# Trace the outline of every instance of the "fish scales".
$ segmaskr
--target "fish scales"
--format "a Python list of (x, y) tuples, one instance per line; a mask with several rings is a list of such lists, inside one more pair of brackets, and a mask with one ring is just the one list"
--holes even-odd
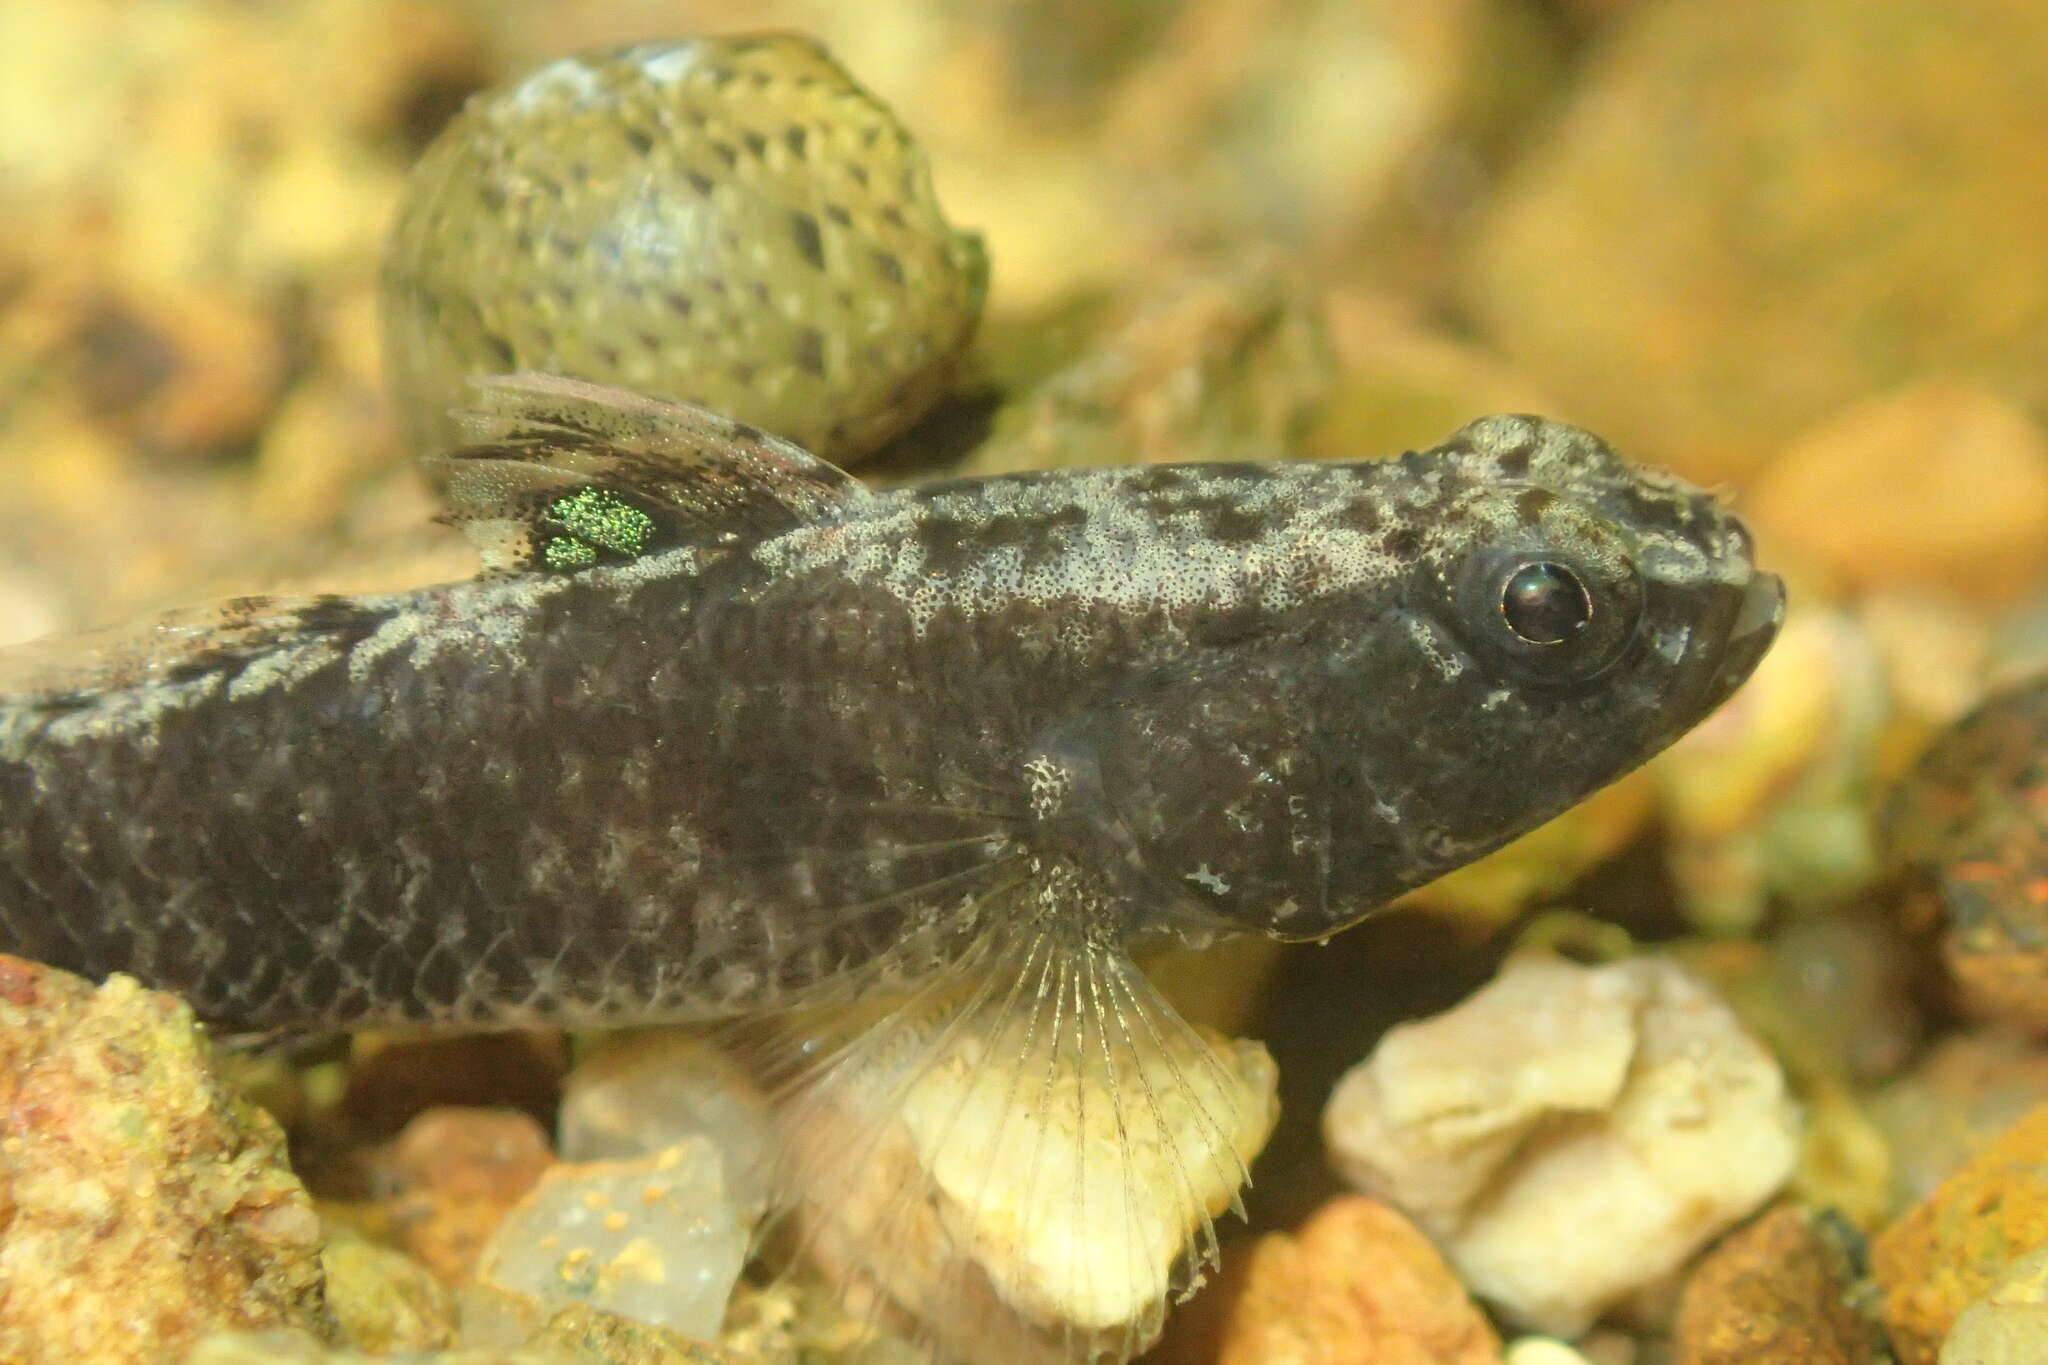
[(0, 948), (94, 975), (118, 969), (185, 994), (204, 1017), (244, 1030), (383, 1024), (619, 1023), (716, 1018), (800, 1003), (844, 979), (912, 982), (1024, 911), (1068, 916), (1109, 941), (1240, 932), (1318, 938), (1514, 836), (1645, 759), (1725, 698), (1769, 644), (1782, 599), (1732, 516), (1681, 482), (1628, 467), (1588, 433), (1532, 418), (1485, 419), (1431, 450), (1384, 462), (1178, 466), (1031, 473), (872, 492), (795, 448), (707, 413), (563, 380), (521, 375), (485, 386), (473, 447), (446, 457), (452, 512), (486, 552), (480, 579), (381, 596), (242, 603), (134, 636), (0, 656)]

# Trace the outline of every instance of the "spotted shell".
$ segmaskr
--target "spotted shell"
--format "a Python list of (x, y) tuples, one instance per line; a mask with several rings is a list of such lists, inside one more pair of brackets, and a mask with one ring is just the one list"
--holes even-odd
[(469, 377), (529, 368), (695, 402), (782, 435), (838, 462), (858, 458), (899, 433), (939, 396), (977, 321), (987, 272), (978, 237), (952, 230), (940, 212), (924, 154), (890, 111), (811, 41), (787, 34), (656, 43), (561, 58), (473, 98), (430, 147), (412, 176), (386, 250), (381, 290), (388, 383), (410, 438), (423, 453), (447, 445), (456, 433), (447, 411), (465, 402)]

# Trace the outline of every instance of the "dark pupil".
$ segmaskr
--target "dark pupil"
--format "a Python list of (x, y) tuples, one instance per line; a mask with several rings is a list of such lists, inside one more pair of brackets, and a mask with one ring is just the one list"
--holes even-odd
[(1571, 571), (1556, 563), (1540, 562), (1523, 566), (1510, 577), (1503, 591), (1501, 607), (1506, 624), (1520, 639), (1533, 644), (1557, 644), (1566, 640), (1588, 625), (1592, 612), (1591, 603), (1581, 582)]

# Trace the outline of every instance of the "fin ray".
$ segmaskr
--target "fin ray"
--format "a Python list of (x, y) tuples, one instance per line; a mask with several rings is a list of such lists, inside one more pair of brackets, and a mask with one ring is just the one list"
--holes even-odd
[(1213, 1217), (1234, 1206), (1247, 1162), (1273, 1119), (1269, 1071), (1244, 1070), (1244, 1053), (1185, 1024), (1107, 934), (1082, 927), (1087, 911), (1060, 904), (1036, 875), (985, 896), (975, 937), (950, 965), (892, 1001), (857, 1003), (859, 991), (793, 1031), (771, 1033), (755, 1060), (766, 1066), (784, 1145), (776, 1183), (790, 1221), (793, 1249), (826, 1275), (853, 1312), (871, 1322), (908, 1323), (940, 1358), (1062, 1362), (1127, 1359), (1156, 1338), (1168, 1304), (1198, 1282), (1217, 1254)]

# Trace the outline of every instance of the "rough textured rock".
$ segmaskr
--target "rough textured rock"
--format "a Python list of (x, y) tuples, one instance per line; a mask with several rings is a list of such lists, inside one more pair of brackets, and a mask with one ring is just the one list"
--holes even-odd
[[(1428, 1230), (1474, 1292), (1494, 1301), (1512, 1319), (1561, 1336), (1581, 1332), (1609, 1306), (1669, 1276), (1702, 1244), (1770, 1196), (1791, 1173), (1798, 1155), (1800, 1122), (1777, 1064), (1699, 980), (1669, 960), (1638, 959), (1587, 969), (1536, 952), (1511, 958), (1494, 982), (1446, 1014), (1397, 1028), (1339, 1084), (1323, 1117), (1331, 1160), (1351, 1183), (1401, 1206)], [(1598, 1226), (1598, 1237), (1560, 1237), (1561, 1227)]]
[(1364, 1198), (1342, 1197), (1325, 1206), (1296, 1235), (1272, 1234), (1258, 1241), (1221, 1331), (1217, 1365), (1500, 1365), (1500, 1341), (1435, 1249), (1408, 1220), (1388, 1206)]
[(1787, 1204), (1728, 1236), (1697, 1264), (1686, 1282), (1674, 1330), (1674, 1365), (1745, 1365), (1766, 1360), (1781, 1365), (1871, 1365), (1880, 1359), (1875, 1329), (1848, 1302), (1856, 1271), (1841, 1245), (1804, 1209)]
[(421, 1263), (401, 1251), (374, 1243), (348, 1230), (329, 1225), (321, 1258), (327, 1301), (345, 1339), (355, 1347), (373, 1353), (426, 1350), (451, 1346), (455, 1339), (455, 1303), (451, 1292)]
[(1873, 1271), (1884, 1292), (1883, 1318), (1901, 1365), (1933, 1365), (1942, 1341), (1966, 1306), (1990, 1293), (2020, 1258), (2048, 1243), (2048, 1104), (2037, 1108), (1938, 1187), (1932, 1195), (1884, 1231), (1873, 1244)]
[(270, 1117), (229, 1093), (209, 1068), (209, 1045), (183, 1004), (118, 975), (97, 989), (69, 974), (0, 956), (0, 1359), (24, 1365), (154, 1365), (213, 1329), (295, 1327), (329, 1338), (336, 1328), (323, 1300), (319, 1219), (287, 1163), (283, 1137)]
[(1630, 449), (1707, 480), (1750, 471), (1792, 431), (1914, 376), (1951, 370), (1981, 377), (2032, 403), (2048, 394), (2048, 294), (2034, 225), (2048, 215), (2048, 182), (2019, 173), (2048, 135), (2048, 10), (2024, 0), (1679, 0), (1631, 9), (1608, 30), (1543, 143), (1519, 163), (1469, 262), (1469, 297), (1485, 324), (1572, 415)]

